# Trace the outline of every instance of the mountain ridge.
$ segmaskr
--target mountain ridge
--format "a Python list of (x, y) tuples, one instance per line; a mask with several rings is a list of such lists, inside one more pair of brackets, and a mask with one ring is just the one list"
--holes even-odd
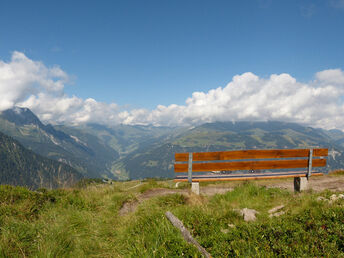
[[(36, 153), (55, 160), (63, 162), (73, 167), (86, 176), (90, 177), (113, 176), (100, 156), (105, 156), (110, 159), (114, 156), (114, 159), (118, 157), (118, 153), (114, 150), (98, 142), (97, 139), (90, 135), (88, 138), (91, 142), (86, 142), (79, 140), (76, 136), (70, 135), (60, 130), (57, 130), (52, 124), (44, 125), (35, 114), (26, 108), (15, 108), (0, 112), (0, 131), (16, 139), (27, 148), (32, 150)], [(95, 146), (96, 144), (96, 148), (91, 148)]]
[(280, 122), (276, 121), (260, 122), (242, 122), (220, 122), (204, 124), (185, 131), (166, 141), (153, 144), (144, 150), (138, 150), (115, 162), (114, 167), (127, 173), (131, 179), (141, 179), (145, 177), (174, 177), (173, 169), (174, 153), (179, 152), (199, 152), (250, 149), (273, 149), (296, 148), (324, 147), (329, 148), (330, 153), (327, 170), (339, 169), (344, 167), (344, 156), (342, 155), (344, 148), (339, 141), (331, 137), (331, 132), (321, 129), (303, 126), (295, 123)]
[(69, 166), (60, 162), (45, 158), (23, 147), (19, 142), (8, 136), (0, 132), (0, 184), (7, 184), (25, 186), (32, 188), (49, 188), (66, 187), (74, 185), (77, 181), (81, 179), (82, 175)]
[[(322, 147), (326, 147), (330, 149), (329, 165), (327, 170), (344, 168), (344, 133), (339, 130), (325, 130), (289, 122), (271, 121), (247, 121), (207, 123), (191, 127), (162, 127), (135, 125), (117, 125), (111, 127), (93, 123), (70, 126), (66, 125), (45, 125), (35, 118), (33, 113), (27, 109), (8, 111), (6, 116), (0, 113), (0, 131), (10, 132), (10, 135), (39, 154), (61, 161), (72, 166), (88, 177), (102, 177), (123, 180), (155, 177), (170, 178), (174, 176), (173, 170), (174, 152), (193, 152), (216, 151), (248, 149), (272, 149)], [(18, 112), (21, 117), (7, 118), (11, 115), (15, 116)], [(24, 118), (27, 113), (29, 118)]]

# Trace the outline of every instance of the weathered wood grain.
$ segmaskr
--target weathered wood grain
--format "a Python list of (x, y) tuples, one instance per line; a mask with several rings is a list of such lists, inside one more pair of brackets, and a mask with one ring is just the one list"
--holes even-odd
[[(283, 169), (300, 168), (304, 168), (308, 167), (308, 159), (299, 159), (297, 160), (274, 160), (264, 161), (266, 160), (260, 161), (243, 161), (227, 162), (205, 163), (192, 163), (192, 172), (222, 171), (248, 170), (273, 169)], [(174, 169), (176, 173), (181, 172), (188, 172), (188, 164), (174, 164)], [(312, 166), (317, 167), (326, 166), (326, 159), (313, 159)]]
[(204, 257), (209, 258), (212, 256), (194, 239), (191, 234), (185, 227), (181, 221), (170, 212), (168, 210), (165, 214), (165, 215), (173, 225), (174, 226), (181, 232), (183, 237), (187, 242), (192, 244), (201, 252)]
[[(288, 173), (272, 175), (264, 175), (264, 173), (257, 175), (253, 176), (249, 176), (249, 173), (245, 178), (244, 174), (239, 175), (241, 174), (233, 175), (231, 177), (224, 175), (220, 177), (211, 175), (197, 176), (193, 178), (193, 182), (212, 181), (230, 181), (249, 180), (270, 179), (286, 178), (301, 177), (306, 177), (306, 173), (304, 172), (305, 173), (295, 174), (288, 174)], [(188, 181), (187, 177), (178, 177), (173, 180), (176, 182), (186, 182)], [(317, 173), (312, 173), (312, 176), (322, 176), (323, 174), (324, 173), (315, 172)]]
[[(285, 158), (294, 158), (309, 157), (309, 149), (276, 149), (274, 150), (246, 150), (234, 151), (212, 152), (199, 152), (193, 153), (193, 161), (203, 161), (226, 160), (249, 159), (262, 159)], [(188, 162), (189, 153), (175, 153), (175, 162)], [(324, 148), (319, 148), (317, 149), (313, 149), (313, 157), (319, 157), (328, 155), (328, 149)]]

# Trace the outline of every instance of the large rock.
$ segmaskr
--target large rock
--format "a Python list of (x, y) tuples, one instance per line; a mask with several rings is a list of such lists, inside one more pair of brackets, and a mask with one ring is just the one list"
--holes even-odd
[(259, 212), (253, 209), (244, 208), (240, 210), (241, 209), (238, 209), (234, 210), (236, 211), (241, 215), (243, 216), (244, 220), (248, 222), (249, 221), (255, 221), (256, 219), (256, 214), (260, 213)]

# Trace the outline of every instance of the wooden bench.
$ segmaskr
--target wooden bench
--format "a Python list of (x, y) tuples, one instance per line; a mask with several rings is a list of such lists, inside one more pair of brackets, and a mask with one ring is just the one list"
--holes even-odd
[[(323, 175), (323, 172), (315, 171), (311, 169), (315, 167), (322, 167), (326, 166), (326, 158), (328, 155), (328, 149), (324, 148), (318, 148), (314, 149), (297, 149), (253, 150), (225, 151), (216, 152), (175, 153), (175, 162), (174, 167), (175, 173), (185, 173), (176, 175), (175, 182), (189, 181), (192, 185), (192, 190), (199, 195), (199, 182), (206, 181), (222, 181), (245, 180), (284, 178), (294, 177), (294, 190), (300, 191), (307, 187), (307, 183), (310, 176), (318, 176)], [(291, 169), (299, 169), (296, 171), (291, 171)], [(280, 170), (275, 172), (276, 168)]]

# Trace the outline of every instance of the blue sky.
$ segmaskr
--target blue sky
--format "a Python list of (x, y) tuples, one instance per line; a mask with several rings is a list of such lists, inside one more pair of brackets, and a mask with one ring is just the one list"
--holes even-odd
[(313, 126), (344, 129), (344, 0), (302, 0), (274, 1), (270, 0), (232, 1), (159, 0), (95, 1), (31, 1), (1, 0), (0, 5), (0, 110), (16, 106), (30, 107), (44, 122), (59, 123), (73, 123), (96, 122), (107, 124), (136, 124), (175, 125), (198, 124), (204, 122), (244, 120), (278, 120), (306, 123)]
[(339, 1), (266, 1), (262, 0), (242, 1), (201, 1), (185, 0), (177, 1), (31, 1), (1, 0), (0, 5), (0, 59), (8, 61), (13, 51), (21, 51), (34, 60), (39, 60), (48, 66), (56, 64), (69, 74), (75, 76), (74, 86), (65, 88), (66, 92), (84, 98), (91, 97), (101, 101), (152, 109), (158, 104), (183, 104), (186, 98), (196, 91), (207, 91), (212, 88), (226, 85), (234, 75), (246, 72), (252, 72), (262, 77), (275, 73), (288, 73), (302, 82), (311, 80), (317, 71), (332, 68), (343, 68), (344, 52), (344, 3)]

